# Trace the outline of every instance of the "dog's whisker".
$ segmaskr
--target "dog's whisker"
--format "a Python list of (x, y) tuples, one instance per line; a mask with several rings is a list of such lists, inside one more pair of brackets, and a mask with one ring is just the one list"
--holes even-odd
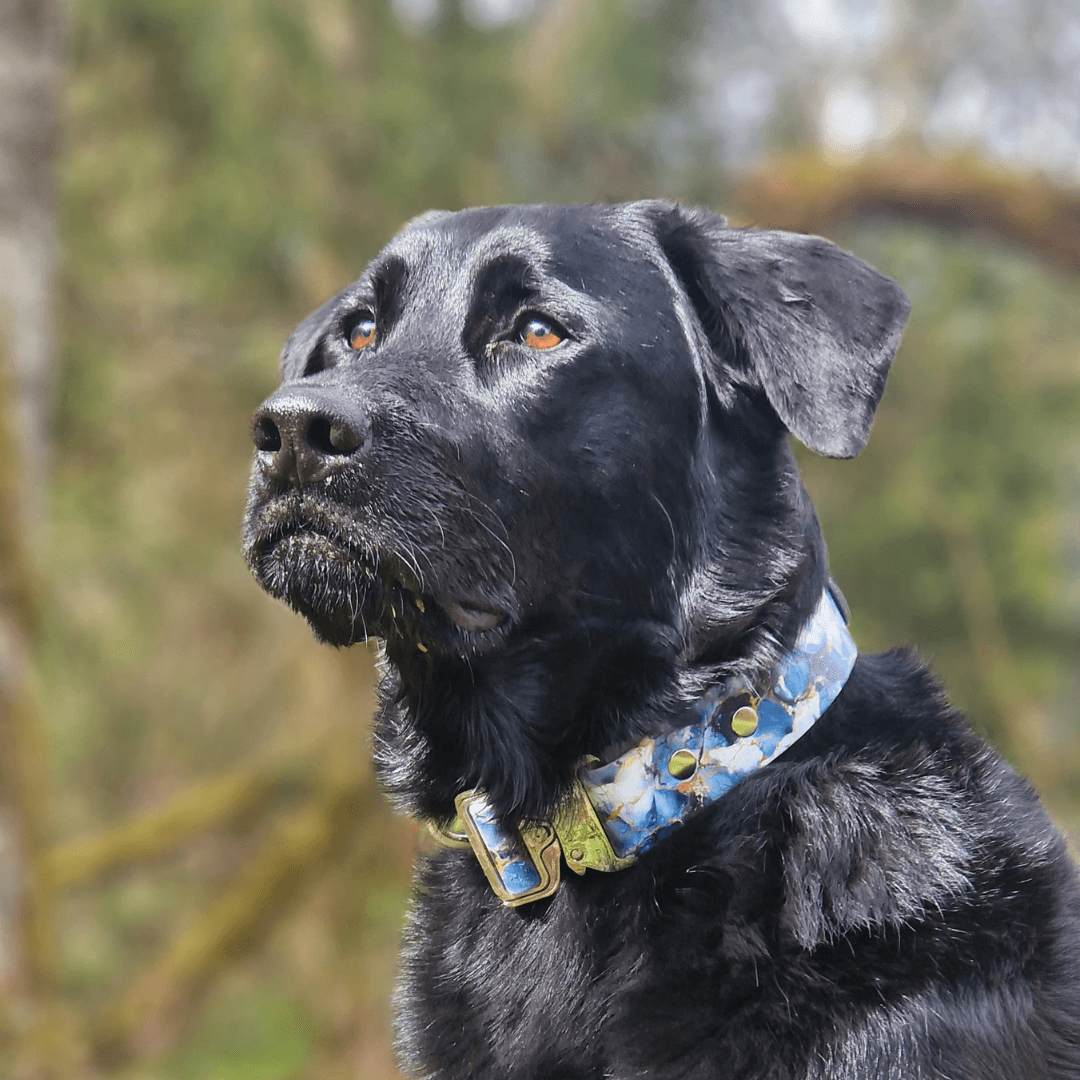
[(668, 523), (671, 534), (673, 555), (678, 549), (678, 542), (675, 528), (670, 515), (658, 495), (652, 491), (651, 496), (660, 507)]
[(483, 529), (504, 549), (510, 560), (512, 572), (510, 586), (512, 588), (516, 585), (517, 577), (517, 570), (515, 557), (513, 551), (510, 546), (493, 532), (479, 515), (474, 515), (475, 522)]
[(441, 522), (437, 514), (429, 506), (428, 510), (435, 522), (439, 530), (441, 547), (446, 548), (446, 536)]

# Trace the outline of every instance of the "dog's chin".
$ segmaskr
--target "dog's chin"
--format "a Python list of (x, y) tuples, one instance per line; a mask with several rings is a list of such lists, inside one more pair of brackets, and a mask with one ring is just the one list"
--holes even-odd
[(477, 654), (498, 645), (512, 624), (512, 617), (505, 609), (473, 596), (456, 601), (425, 599), (406, 587), (395, 576), (396, 559), (388, 554), (377, 563), (327, 536), (307, 529), (253, 541), (245, 553), (250, 567), (258, 582), (271, 595), (285, 602), (307, 620), (318, 640), (342, 647), (376, 636), (384, 639), (394, 656), (417, 651), (439, 655)]
[(379, 630), (375, 624), (382, 602), (383, 587), (372, 567), (360, 560), (355, 552), (318, 533), (300, 532), (286, 536), (259, 548), (250, 555), (249, 562), (258, 581), (267, 592), (288, 604), (308, 621), (318, 640), (338, 646), (347, 646), (363, 640)]

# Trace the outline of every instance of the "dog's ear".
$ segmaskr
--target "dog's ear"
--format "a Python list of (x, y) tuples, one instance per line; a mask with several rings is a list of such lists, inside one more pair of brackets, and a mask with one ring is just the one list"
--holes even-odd
[(864, 447), (910, 305), (900, 287), (863, 262), (819, 237), (782, 232), (728, 227), (721, 216), (705, 211), (655, 204), (655, 231), (665, 254), (686, 291), (709, 338), (716, 362), (707, 375), (718, 387), (723, 363), (730, 379), (760, 388), (784, 425), (810, 449), (829, 457), (853, 457)]

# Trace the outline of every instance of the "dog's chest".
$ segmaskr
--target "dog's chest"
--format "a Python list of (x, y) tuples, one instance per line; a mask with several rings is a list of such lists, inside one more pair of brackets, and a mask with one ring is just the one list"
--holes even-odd
[[(512, 910), (497, 902), (470, 851), (443, 852), (420, 871), (417, 902), (406, 933), (398, 1005), (399, 1046), (407, 1073), (430, 1080), (629, 1080), (647, 1076), (651, 1080), (812, 1080), (842, 1076), (1000, 1077), (1058, 1075), (1016, 1071), (1029, 1058), (1015, 1048), (997, 1071), (971, 1073), (982, 1052), (968, 1034), (948, 1042), (912, 1036), (957, 1008), (956, 987), (990, 1009), (994, 988), (970, 981), (972, 971), (993, 970), (1002, 980), (1034, 978), (1048, 949), (1051, 902), (1059, 869), (1010, 854), (1016, 840), (971, 841), (986, 816), (920, 754), (871, 765), (857, 761), (807, 769), (790, 764), (747, 784), (627, 871), (567, 876), (555, 897)], [(1014, 1006), (1013, 1021), (1026, 1031), (1040, 1016), (1027, 997)], [(884, 1045), (906, 1073), (878, 1071)], [(1004, 782), (1003, 768), (988, 756), (984, 764)]]
[[(447, 855), (421, 875), (421, 894), (406, 936), (398, 1021), (408, 1067), (418, 1076), (480, 1076), (571, 1080), (637, 1076), (647, 1061), (650, 1077), (693, 1075), (701, 1067), (712, 1077), (718, 1053), (748, 1062), (774, 1040), (761, 1034), (761, 1025), (787, 1013), (790, 1005), (772, 970), (781, 889), (768, 886), (771, 874), (759, 872), (741, 884), (711, 881), (707, 890), (669, 888), (646, 867), (615, 875), (590, 874), (568, 880), (553, 899), (529, 909), (507, 909), (497, 903), (467, 853)], [(711, 918), (696, 909), (707, 894)]]
[(422, 890), (405, 935), (402, 981), (398, 1000), (400, 1033), (416, 1075), (429, 1075), (432, 1061), (444, 1066), (439, 1076), (491, 1075), (508, 1076), (556, 1075), (570, 1077), (602, 1076), (603, 1055), (598, 1033), (604, 1029), (610, 1002), (601, 986), (613, 921), (601, 912), (587, 913), (574, 893), (574, 882), (551, 900), (526, 909), (506, 909), (494, 897), (468, 853), (445, 853), (421, 873)]

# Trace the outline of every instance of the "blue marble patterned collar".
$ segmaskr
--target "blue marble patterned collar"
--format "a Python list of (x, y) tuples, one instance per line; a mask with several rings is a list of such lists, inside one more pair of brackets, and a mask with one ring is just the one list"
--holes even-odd
[(610, 764), (582, 765), (571, 797), (552, 822), (512, 831), (497, 820), (481, 791), (464, 792), (457, 800), (461, 828), (435, 830), (438, 837), (453, 846), (471, 845), (496, 893), (511, 907), (550, 895), (558, 888), (561, 861), (580, 875), (585, 869), (616, 870), (628, 865), (730, 789), (775, 759), (806, 733), (837, 697), (853, 667), (858, 652), (833, 595), (826, 590), (791, 651), (780, 661), (771, 688), (759, 696), (750, 686), (727, 682), (706, 692), (697, 702), (698, 721), (659, 737), (648, 737)]

